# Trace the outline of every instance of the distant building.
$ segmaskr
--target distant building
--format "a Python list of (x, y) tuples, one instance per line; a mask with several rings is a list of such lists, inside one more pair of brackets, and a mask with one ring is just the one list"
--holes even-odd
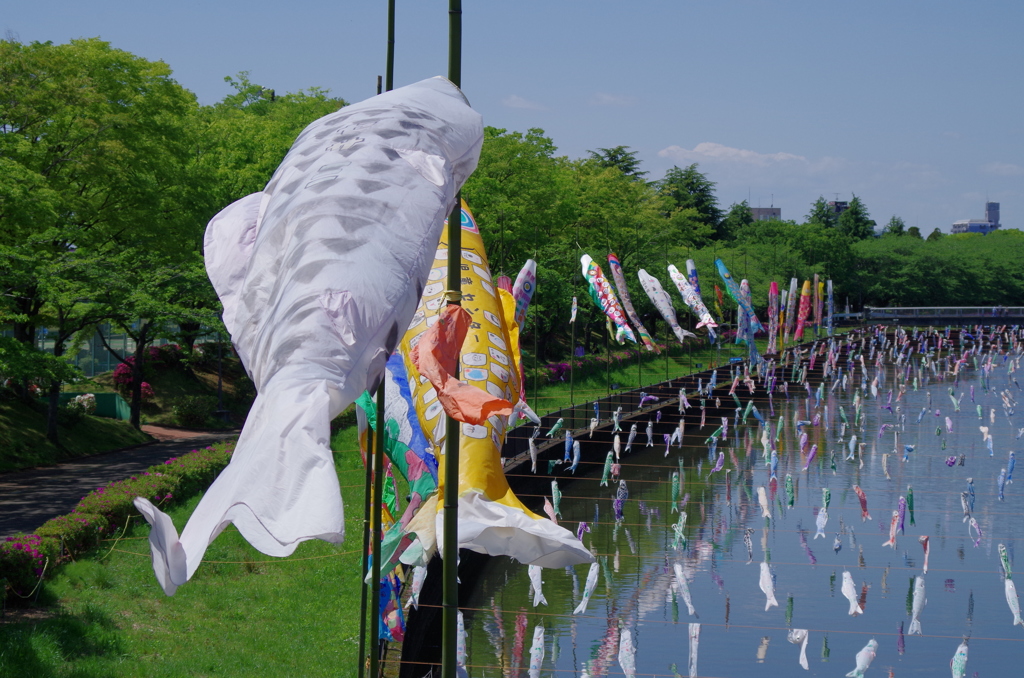
[(776, 220), (781, 220), (781, 208), (770, 207), (766, 208), (762, 207), (751, 207), (750, 211), (753, 221)]
[(840, 215), (844, 212), (849, 208), (849, 203), (846, 201), (829, 201), (828, 205), (836, 216)]
[(952, 234), (961, 233), (976, 233), (987, 234), (995, 230), (1000, 228), (1000, 204), (995, 202), (987, 202), (985, 205), (985, 219), (972, 219), (957, 221), (953, 223), (951, 230)]

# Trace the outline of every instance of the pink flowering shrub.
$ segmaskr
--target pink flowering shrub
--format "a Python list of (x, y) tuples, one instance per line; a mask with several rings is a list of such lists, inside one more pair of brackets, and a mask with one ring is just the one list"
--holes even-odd
[[(162, 346), (148, 348), (144, 365), (144, 374), (149, 372), (150, 368), (170, 367), (179, 364), (182, 360), (182, 353), (180, 347), (176, 344), (169, 344)], [(112, 379), (117, 390), (123, 395), (129, 394), (133, 383), (132, 370), (135, 363), (135, 356), (129, 356), (124, 363), (119, 363), (113, 372)], [(153, 397), (152, 389), (146, 381), (142, 382), (143, 401)], [(150, 390), (148, 396), (146, 390), (148, 386)]]
[(129, 516), (138, 514), (132, 501), (141, 496), (162, 507), (173, 501), (179, 501), (205, 490), (230, 460), (234, 445), (232, 441), (200, 449), (151, 467), (142, 473), (124, 480), (112, 482), (91, 492), (69, 514), (46, 521), (34, 534), (14, 536), (0, 542), (0, 582), (5, 577), (9, 587), (23, 596), (31, 592), (42, 573), (44, 564), (49, 557), (46, 575), (50, 575), (65, 553), (76, 556), (95, 548), (103, 539), (120, 532)]
[(0, 577), (6, 578), (8, 586), (21, 597), (29, 595), (42, 575), (48, 559), (47, 574), (55, 564), (59, 556), (60, 542), (52, 538), (45, 538), (39, 535), (17, 535), (0, 542)]
[(49, 520), (36, 530), (36, 537), (56, 539), (59, 543), (62, 539), (64, 547), (72, 553), (82, 553), (98, 545), (100, 539), (110, 532), (110, 520), (106, 517), (100, 515), (75, 512)]

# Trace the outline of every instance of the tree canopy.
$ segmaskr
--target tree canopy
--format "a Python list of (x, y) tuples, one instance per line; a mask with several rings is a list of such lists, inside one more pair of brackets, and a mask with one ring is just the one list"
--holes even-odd
[[(205, 275), (201, 241), (208, 219), (229, 203), (263, 188), (303, 127), (346, 104), (318, 87), (282, 94), (252, 81), (246, 71), (226, 78), (232, 93), (212, 106), (200, 106), (163, 62), (150, 62), (92, 38), (64, 44), (0, 42), (0, 243), (0, 319), (15, 336), (0, 343), (0, 375), (17, 381), (38, 380), (51, 387), (71, 377), (59, 355), (42, 358), (32, 352), (38, 328), (45, 328), (62, 343), (105, 322), (122, 328), (134, 338), (137, 352), (158, 336), (175, 337), (186, 351), (205, 328), (219, 329), (220, 305)], [(568, 319), (573, 295), (580, 299), (576, 341), (589, 350), (605, 340), (605, 318), (588, 299), (579, 259), (586, 252), (605, 267), (609, 251), (621, 260), (633, 302), (648, 330), (665, 337), (667, 329), (636, 279), (640, 267), (655, 276), (674, 299), (685, 327), (691, 320), (665, 269), (694, 258), (703, 279), (715, 284), (714, 260), (721, 257), (737, 277), (750, 280), (756, 309), (765, 308), (768, 282), (819, 275), (834, 280), (836, 294), (860, 305), (1012, 304), (1024, 297), (1024, 237), (1017, 231), (949, 236), (936, 229), (927, 239), (894, 215), (878, 239), (865, 202), (854, 194), (842, 214), (819, 195), (802, 221), (754, 221), (746, 200), (721, 208), (714, 181), (695, 164), (673, 168), (651, 182), (636, 152), (623, 145), (589, 151), (581, 159), (560, 155), (553, 139), (540, 129), (517, 131), (487, 127), (479, 165), (462, 190), (480, 225), (494, 274), (514, 276), (528, 257), (538, 261), (538, 286), (522, 337), (523, 349), (541, 359), (563, 358), (571, 351)]]

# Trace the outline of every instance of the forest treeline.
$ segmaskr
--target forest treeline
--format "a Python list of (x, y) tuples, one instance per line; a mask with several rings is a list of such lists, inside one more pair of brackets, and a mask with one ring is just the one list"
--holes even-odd
[[(213, 105), (204, 105), (172, 78), (169, 65), (140, 58), (94, 38), (65, 44), (0, 42), (0, 323), (10, 336), (0, 339), (0, 378), (18, 389), (31, 378), (46, 387), (54, 411), (61, 383), (75, 376), (61, 354), (70, 354), (104, 322), (130, 334), (139, 349), (131, 365), (141, 378), (147, 345), (162, 335), (178, 341), (187, 353), (195, 338), (220, 326), (220, 305), (204, 273), (202, 237), (209, 218), (231, 202), (263, 188), (299, 132), (309, 123), (347, 103), (320, 88), (281, 94), (250, 81), (246, 73), (226, 78), (234, 92)], [(943, 235), (937, 230), (926, 238), (894, 216), (877, 238), (866, 204), (855, 195), (848, 210), (837, 217), (822, 197), (811, 204), (803, 221), (752, 221), (746, 202), (723, 207), (715, 196), (715, 183), (695, 165), (671, 168), (661, 179), (651, 179), (628, 147), (599, 148), (576, 160), (561, 155), (544, 130), (511, 131), (488, 127), (479, 166), (462, 191), (483, 232), (494, 274), (514, 277), (528, 257), (538, 262), (538, 286), (523, 337), (524, 350), (543, 360), (563, 358), (571, 351), (569, 318), (572, 296), (580, 298), (577, 343), (588, 348), (603, 341), (604, 319), (588, 298), (579, 259), (586, 252), (603, 265), (610, 251), (622, 261), (636, 309), (655, 336), (665, 336), (665, 329), (638, 283), (637, 270), (643, 267), (675, 295), (665, 267), (694, 259), (708, 291), (716, 280), (713, 259), (721, 257), (736, 277), (750, 280), (756, 308), (764, 310), (769, 282), (820, 275), (834, 281), (837, 305), (1016, 305), (1024, 301), (1024, 240), (1019, 230), (998, 231), (989, 235)], [(33, 349), (41, 330), (57, 343), (56, 357)], [(139, 393), (133, 393), (133, 421), (138, 424)], [(679, 296), (675, 297), (678, 314), (689, 318)]]

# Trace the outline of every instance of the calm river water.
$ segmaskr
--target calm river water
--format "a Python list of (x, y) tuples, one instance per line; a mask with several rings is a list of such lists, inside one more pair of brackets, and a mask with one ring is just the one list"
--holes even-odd
[[(963, 638), (969, 637), (966, 676), (1024, 675), (1024, 627), (1013, 625), (998, 547), (1003, 543), (1011, 568), (1024, 531), (1024, 467), (999, 497), (999, 474), (1007, 467), (1023, 418), (1012, 413), (1021, 392), (1014, 380), (1021, 353), (1005, 340), (990, 354), (988, 346), (964, 359), (954, 377), (946, 345), (930, 361), (915, 353), (898, 364), (888, 349), (880, 367), (869, 343), (857, 347), (866, 367), (842, 354), (837, 363), (848, 382), (827, 377), (820, 401), (795, 382), (770, 405), (759, 387), (756, 404), (774, 432), (778, 424), (776, 482), (762, 444), (764, 425), (752, 416), (737, 426), (733, 415), (717, 450), (724, 453), (724, 469), (715, 473), (706, 440), (722, 422), (690, 423), (700, 402), (692, 390), (684, 444), (666, 451), (662, 437), (678, 424), (677, 405), (665, 408), (651, 447), (646, 447), (645, 415), (631, 453), (622, 455), (622, 476), (629, 494), (618, 522), (612, 509), (618, 485), (600, 486), (603, 463), (591, 463), (575, 482), (562, 481), (561, 523), (575, 532), (581, 520), (592, 528), (582, 539), (598, 557), (601, 572), (586, 610), (577, 615), (590, 566), (542, 570), (545, 605), (533, 606), (527, 567), (504, 557), (491, 559), (465, 613), (469, 672), (472, 676), (576, 676), (623, 675), (622, 639), (635, 645), (635, 675), (720, 677), (843, 676), (856, 668), (858, 652), (874, 638), (878, 648), (866, 676), (945, 676)], [(912, 487), (913, 500), (894, 548), (888, 545), (892, 515)], [(672, 473), (683, 468), (678, 507), (686, 513), (684, 539), (676, 539), (679, 514), (672, 509)], [(585, 457), (602, 460), (609, 445), (582, 436)], [(981, 533), (966, 522), (960, 494), (969, 491), (973, 479), (973, 516)], [(806, 670), (799, 663), (802, 645), (788, 642), (791, 629), (807, 629)], [(852, 614), (841, 589), (847, 571), (862, 614)], [(723, 370), (713, 395), (732, 408), (727, 371)], [(767, 596), (760, 587), (765, 561), (778, 605), (766, 609)], [(814, 537), (825, 488), (830, 494), (824, 537)], [(922, 634), (911, 634), (916, 577), (922, 577), (918, 617)], [(700, 623), (695, 671), (691, 675), (691, 623)], [(687, 584), (695, 614), (690, 615), (676, 579), (676, 565)], [(864, 490), (870, 519), (864, 518), (855, 485)], [(757, 498), (763, 487), (771, 516), (765, 519)], [(742, 382), (736, 392), (744, 407), (752, 395)], [(861, 423), (853, 427), (858, 393), (862, 399)], [(927, 536), (930, 549), (926, 572), (921, 536)], [(542, 626), (544, 659), (529, 668), (541, 645)], [(954, 361), (969, 343), (953, 345)], [(807, 465), (810, 448), (816, 444), (819, 452)], [(842, 431), (841, 407), (851, 425)], [(785, 487), (792, 478), (792, 506)], [(992, 436), (991, 452), (981, 426)], [(852, 434), (858, 437), (848, 460)], [(803, 452), (800, 433), (809, 435)]]

